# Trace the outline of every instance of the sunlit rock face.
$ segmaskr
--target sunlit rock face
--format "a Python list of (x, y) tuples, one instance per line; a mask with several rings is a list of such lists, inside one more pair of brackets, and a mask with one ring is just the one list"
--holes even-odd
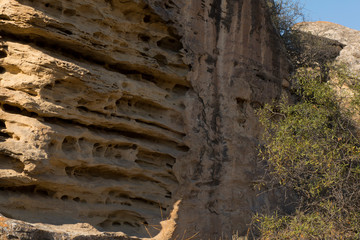
[(340, 53), (340, 55), (335, 59), (339, 62), (344, 63), (348, 66), (351, 71), (355, 73), (360, 74), (360, 31), (355, 30), (341, 25), (329, 22), (320, 21), (316, 22), (305, 22), (297, 24), (296, 27), (300, 30), (311, 34), (315, 36), (322, 37), (337, 41), (344, 45)]
[(272, 196), (257, 197), (252, 184), (260, 168), (256, 150), (261, 130), (254, 111), (264, 104), (278, 98), (288, 85), (287, 78), (289, 66), (279, 38), (272, 25), (263, 0), (171, 0), (165, 1), (141, 0), (0, 0), (0, 156), (0, 212), (4, 217), (0, 218), (1, 233), (6, 237), (13, 236), (19, 239), (135, 239), (140, 238), (185, 239), (195, 235), (199, 239), (226, 237), (236, 231), (245, 236), (253, 211), (271, 205)]

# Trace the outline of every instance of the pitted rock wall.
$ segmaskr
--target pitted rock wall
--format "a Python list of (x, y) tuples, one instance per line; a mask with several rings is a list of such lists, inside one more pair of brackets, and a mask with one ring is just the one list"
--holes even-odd
[(0, 33), (1, 37), (0, 66), (0, 162), (0, 213), (13, 223), (1, 229), (4, 234), (33, 239), (37, 228), (54, 238), (74, 239), (79, 236), (95, 236), (105, 238), (143, 238), (156, 236), (160, 239), (185, 238), (211, 239), (231, 235), (235, 230), (245, 236), (252, 212), (259, 208), (269, 206), (269, 197), (257, 197), (251, 185), (259, 169), (256, 149), (261, 131), (254, 110), (278, 97), (289, 84), (286, 79), (289, 65), (283, 53), (281, 42), (272, 25), (264, 2), (260, 0), (192, 0), (146, 1), (96, 0), (0, 0)]
[[(269, 201), (275, 202), (275, 198), (262, 196), (258, 197), (253, 188), (253, 183), (261, 168), (257, 155), (258, 139), (262, 132), (255, 111), (265, 103), (279, 98), (284, 89), (289, 86), (286, 79), (290, 66), (284, 54), (282, 43), (271, 23), (264, 1), (245, 0), (243, 1), (192, 1), (184, 6), (180, 6), (186, 19), (184, 23), (184, 47), (190, 51), (186, 59), (191, 59), (192, 70), (189, 75), (193, 91), (187, 94), (192, 94), (191, 104), (186, 104), (186, 125), (187, 130), (186, 143), (191, 148), (187, 159), (179, 158), (176, 168), (183, 163), (179, 198), (183, 198), (179, 213), (178, 227), (175, 236), (181, 236), (186, 231), (194, 234), (199, 233), (204, 239), (229, 238), (236, 230), (240, 236), (246, 235), (251, 216), (255, 211), (271, 205)], [(185, 12), (194, 12), (196, 16), (186, 15)]]

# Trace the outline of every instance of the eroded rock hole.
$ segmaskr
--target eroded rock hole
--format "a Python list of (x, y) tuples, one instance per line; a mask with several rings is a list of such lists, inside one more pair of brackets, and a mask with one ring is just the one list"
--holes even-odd
[(236, 98), (236, 102), (240, 111), (242, 112), (246, 111), (245, 110), (246, 104), (245, 106), (246, 100), (240, 98)]
[(71, 177), (73, 175), (73, 171), (74, 167), (65, 167), (65, 171), (67, 175)]
[(65, 137), (62, 143), (62, 150), (65, 152), (69, 152), (76, 151), (77, 149), (77, 139), (73, 137), (67, 136), (69, 137)]
[(167, 59), (164, 55), (158, 54), (154, 56), (154, 58), (158, 63), (160, 66), (166, 66), (168, 63)]
[(170, 4), (165, 3), (164, 5), (166, 9), (169, 9), (174, 8), (169, 5)]
[(48, 84), (44, 86), (44, 89), (51, 90), (52, 90), (53, 87), (52, 84)]
[(7, 55), (6, 51), (2, 50), (0, 52), (0, 58), (4, 58), (8, 56)]
[(99, 144), (100, 143), (95, 143), (93, 147), (93, 156), (96, 157), (101, 157), (103, 156), (105, 151), (105, 147)]
[(151, 16), (149, 15), (145, 15), (143, 19), (144, 23), (149, 23), (151, 20)]
[(0, 120), (0, 130), (6, 129), (6, 125), (4, 120)]
[(183, 47), (182, 43), (176, 39), (171, 37), (165, 37), (158, 41), (157, 42), (157, 46), (166, 50), (168, 50), (176, 52), (180, 51)]
[(166, 193), (165, 198), (167, 198), (171, 199), (172, 197), (172, 193), (171, 192), (167, 192), (167, 195)]
[(259, 73), (255, 75), (262, 80), (266, 80), (266, 78), (264, 74), (263, 73)]
[[(0, 152), (0, 169), (11, 169), (19, 173), (23, 172), (25, 165), (18, 159), (12, 157), (5, 154), (1, 154)], [(1, 143), (1, 139), (2, 135), (0, 135), (0, 141)]]
[(186, 93), (189, 89), (189, 87), (182, 85), (177, 84), (173, 87), (172, 92), (177, 94), (180, 95), (185, 95)]
[(61, 197), (62, 198), (60, 199), (65, 201), (69, 199), (70, 198), (66, 195), (64, 195)]
[(6, 69), (4, 67), (0, 66), (0, 74), (4, 74), (6, 71)]
[(6, 104), (5, 104), (2, 106), (4, 111), (15, 114), (20, 114), (22, 113), (22, 109), (18, 107)]
[(11, 20), (9, 16), (2, 14), (0, 14), (0, 19), (3, 20), (7, 20), (5, 21)]
[(7, 141), (5, 140), (11, 138), (11, 135), (7, 133), (0, 130), (0, 142), (2, 142)]
[(19, 114), (31, 117), (38, 117), (38, 114), (34, 112), (30, 112), (25, 109), (22, 109), (16, 106), (11, 105), (7, 104), (3, 104), (2, 109), (7, 112), (10, 113), (15, 114)]
[(77, 109), (81, 112), (89, 112), (89, 109), (83, 106), (78, 106)]
[(150, 36), (143, 34), (139, 34), (138, 37), (141, 41), (145, 42), (149, 42), (151, 38)]
[(176, 148), (181, 151), (186, 152), (187, 152), (191, 149), (187, 146), (183, 146), (185, 145), (181, 146), (177, 146)]
[(156, 81), (154, 76), (147, 74), (141, 74), (142, 78), (142, 79), (152, 82), (156, 84)]
[(236, 98), (236, 101), (239, 112), (239, 116), (237, 120), (238, 123), (240, 127), (244, 127), (245, 122), (246, 124), (247, 119), (246, 108), (247, 104), (247, 100), (240, 98)]

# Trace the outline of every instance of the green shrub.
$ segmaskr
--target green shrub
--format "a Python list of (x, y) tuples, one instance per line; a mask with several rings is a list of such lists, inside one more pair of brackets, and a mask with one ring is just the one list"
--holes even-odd
[[(338, 239), (345, 237), (344, 239), (360, 239), (360, 143), (353, 120), (359, 112), (359, 95), (360, 91), (359, 82), (350, 77), (344, 69), (331, 66), (329, 72), (336, 81), (324, 82), (320, 70), (308, 68), (300, 68), (294, 77), (295, 81), (293, 90), (299, 98), (295, 104), (288, 104), (284, 97), (279, 103), (267, 105), (257, 113), (265, 130), (263, 140), (264, 144), (261, 148), (260, 154), (269, 167), (267, 173), (259, 183), (258, 187), (267, 188), (285, 187), (296, 195), (297, 202), (296, 211), (289, 215), (280, 212), (272, 214), (256, 215), (255, 221), (263, 239)], [(344, 99), (336, 90), (345, 85), (352, 88), (352, 99)]]

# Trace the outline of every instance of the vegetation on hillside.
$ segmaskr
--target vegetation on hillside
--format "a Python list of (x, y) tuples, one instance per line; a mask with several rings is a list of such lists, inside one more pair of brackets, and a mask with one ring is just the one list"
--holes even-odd
[[(261, 122), (265, 128), (264, 143), (260, 152), (261, 157), (267, 162), (268, 172), (259, 182), (258, 186), (273, 189), (284, 187), (297, 197), (295, 211), (289, 215), (281, 212), (274, 213), (269, 215), (257, 215), (256, 220), (263, 239), (339, 239), (360, 238), (360, 141), (357, 130), (354, 126), (353, 121), (354, 117), (360, 113), (358, 104), (360, 97), (359, 84), (352, 85), (348, 82), (354, 79), (341, 68), (332, 66), (330, 72), (331, 78), (339, 81), (323, 82), (320, 69), (302, 68), (297, 70), (293, 89), (299, 97), (298, 101), (294, 104), (290, 104), (284, 99), (277, 103), (267, 105), (258, 112)], [(344, 99), (335, 91), (346, 84), (351, 86), (354, 93), (351, 99)]]
[[(291, 211), (280, 208), (276, 211), (271, 213), (257, 213), (253, 219), (253, 233), (258, 232), (260, 239), (360, 239), (360, 139), (359, 135), (360, 99), (360, 80), (344, 67), (331, 63), (337, 53), (328, 54), (328, 43), (326, 39), (318, 38), (299, 38), (299, 32), (292, 32), (291, 27), (294, 22), (294, 16), (286, 15), (301, 15), (297, 10), (299, 5), (297, 1), (285, 0), (269, 1), (269, 6), (280, 11), (274, 11), (273, 20), (285, 42), (289, 55), (297, 53), (296, 57), (291, 58), (296, 68), (293, 73), (291, 90), (296, 100), (291, 103), (284, 96), (280, 101), (268, 104), (257, 112), (265, 131), (262, 140), (262, 144), (259, 148), (260, 155), (266, 164), (266, 170), (264, 175), (258, 182), (256, 186), (263, 191), (276, 191), (283, 192), (293, 197)], [(340, 91), (345, 89), (352, 94), (341, 94)], [(291, 12), (282, 6), (290, 6)]]

